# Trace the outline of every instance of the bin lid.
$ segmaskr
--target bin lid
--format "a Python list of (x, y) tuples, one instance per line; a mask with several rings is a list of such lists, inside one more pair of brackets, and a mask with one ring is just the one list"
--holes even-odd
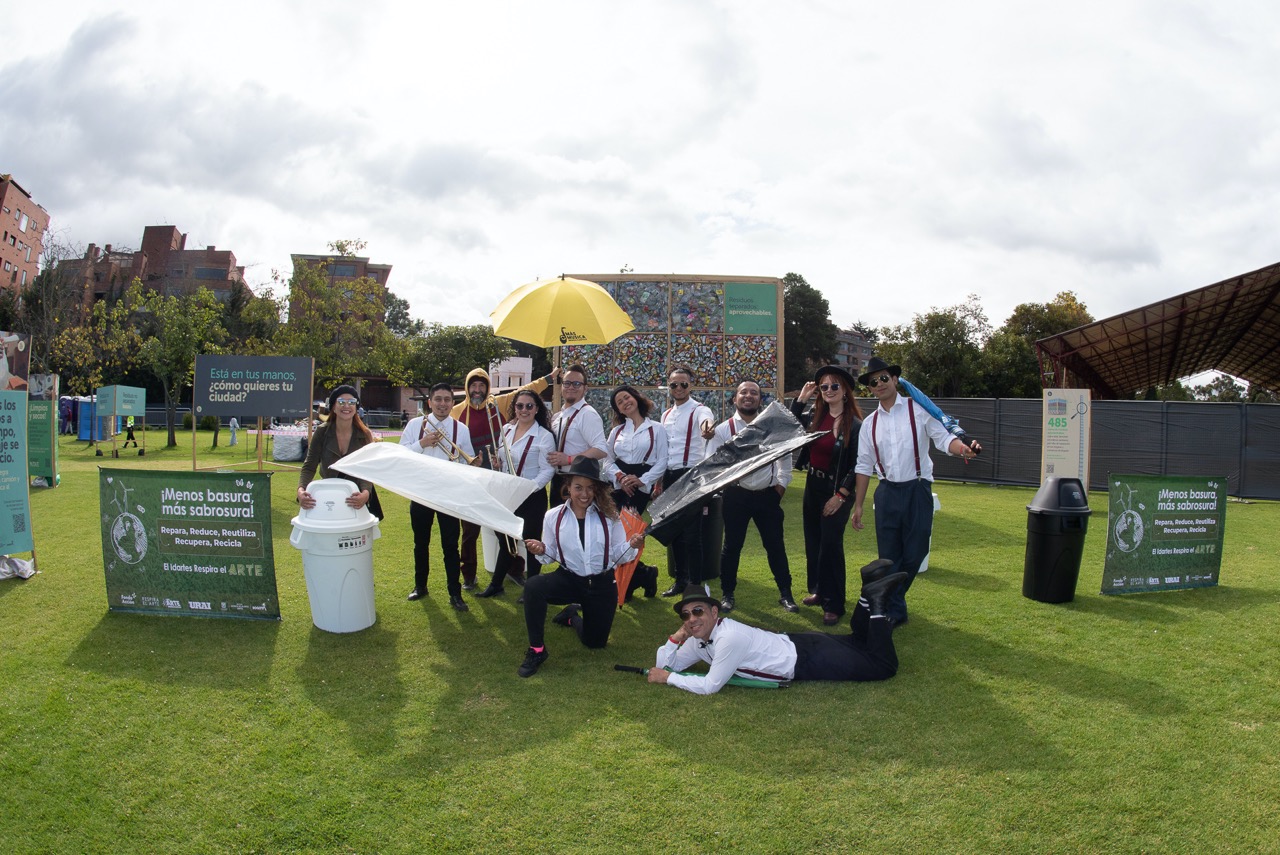
[(353, 482), (339, 478), (313, 480), (306, 488), (316, 500), (315, 508), (301, 510), (291, 521), (295, 527), (307, 531), (336, 533), (356, 531), (377, 525), (379, 521), (367, 508), (355, 509), (346, 504), (346, 498), (360, 491)]
[(1091, 513), (1087, 501), (1087, 492), (1079, 478), (1059, 476), (1048, 476), (1030, 503), (1026, 506), (1028, 511), (1048, 515), (1087, 515)]

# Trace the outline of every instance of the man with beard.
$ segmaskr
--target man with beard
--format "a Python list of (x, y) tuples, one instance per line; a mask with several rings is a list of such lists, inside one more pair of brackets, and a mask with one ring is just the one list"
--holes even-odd
[[(710, 409), (691, 396), (692, 370), (681, 365), (669, 373), (669, 391), (673, 405), (663, 413), (661, 423), (668, 435), (668, 469), (659, 485), (655, 485), (653, 493), (654, 498), (681, 478), (692, 467), (706, 457), (706, 441), (712, 434), (715, 416)], [(668, 552), (674, 584), (662, 593), (663, 597), (681, 596), (689, 585), (702, 584), (715, 573), (706, 571), (703, 550), (705, 532), (714, 527), (713, 515), (718, 515), (719, 499), (712, 499), (703, 507), (699, 525), (689, 525), (673, 539)]]
[(607, 457), (607, 446), (602, 417), (586, 400), (587, 386), (584, 366), (576, 364), (563, 371), (562, 390), (563, 407), (552, 417), (552, 429), (557, 446), (547, 457), (548, 462), (558, 470), (551, 482), (550, 506), (555, 507), (565, 502), (563, 491), (569, 479), (568, 472), (575, 459), (584, 458), (600, 461)]
[[(549, 374), (511, 392), (495, 396), (490, 394), (490, 377), (484, 369), (476, 368), (467, 375), (465, 383), (467, 398), (453, 407), (450, 415), (468, 430), (472, 447), (482, 455), (483, 464), (496, 469), (497, 455), (492, 453), (500, 439), (501, 429), (504, 423), (503, 413), (509, 412), (511, 403), (518, 392), (528, 390), (540, 395), (558, 376), (559, 368)], [(474, 590), (477, 570), (477, 542), (481, 526), (463, 520), (460, 552), (463, 590)]]
[[(722, 594), (718, 610), (727, 615), (735, 606), (735, 593), (739, 564), (749, 522), (754, 522), (760, 535), (770, 568), (780, 595), (779, 603), (786, 612), (798, 612), (792, 593), (792, 583), (783, 532), (784, 513), (780, 502), (792, 479), (790, 458), (781, 459), (748, 475), (725, 489), (723, 494), (724, 542), (721, 557), (720, 577)], [(754, 421), (761, 408), (761, 389), (754, 380), (745, 380), (738, 385), (734, 400), (736, 414), (716, 427), (706, 451), (709, 456)]]

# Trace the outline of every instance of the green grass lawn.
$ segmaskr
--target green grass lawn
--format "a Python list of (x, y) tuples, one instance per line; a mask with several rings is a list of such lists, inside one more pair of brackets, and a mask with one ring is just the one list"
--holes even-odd
[[(1280, 505), (1231, 504), (1218, 588), (1128, 596), (1100, 596), (1106, 499), (1096, 493), (1076, 600), (1057, 606), (1021, 597), (1028, 489), (942, 483), (930, 565), (910, 592), (911, 622), (895, 634), (902, 666), (896, 679), (876, 684), (799, 684), (783, 692), (730, 688), (702, 698), (612, 671), (613, 663), (650, 665), (659, 642), (678, 625), (668, 600), (637, 600), (618, 614), (607, 650), (586, 651), (567, 630), (548, 626), (550, 661), (530, 680), (516, 677), (526, 638), (514, 588), (459, 615), (449, 608), (437, 554), (427, 601), (410, 604), (412, 541), (405, 499), (383, 495), (387, 518), (374, 548), (378, 622), (366, 632), (337, 636), (312, 628), (299, 553), (288, 544), (296, 472), (274, 475), (273, 526), (282, 622), (118, 615), (107, 612), (98, 513), (98, 465), (191, 470), (190, 432), (172, 449), (152, 430), (146, 457), (98, 458), (81, 443), (62, 443), (62, 486), (31, 494), (40, 575), (0, 583), (0, 782), (0, 850), (8, 852), (476, 852), (737, 850), (747, 852), (1276, 852), (1280, 813), (1277, 535)], [(821, 629), (820, 610), (784, 614), (754, 532), (749, 535), (734, 616), (772, 629)], [(799, 477), (786, 499), (790, 555), (799, 594), (804, 586)], [(876, 555), (871, 527), (847, 537), (852, 595), (857, 568)], [(199, 436), (201, 466), (244, 461), (253, 455), (243, 432), (239, 447), (210, 452), (208, 434)]]

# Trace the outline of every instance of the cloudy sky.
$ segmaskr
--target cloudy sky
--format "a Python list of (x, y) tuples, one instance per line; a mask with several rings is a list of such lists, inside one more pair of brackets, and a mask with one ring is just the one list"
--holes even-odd
[(1016, 305), (1072, 289), (1099, 318), (1280, 261), (1280, 6), (1273, 2), (1085, 1), (1064, 6), (988, 1), (895, 3), (618, 0), (442, 3), (226, 2), (203, 4), (93, 1), (5, 4), (0, 70), (0, 164), (51, 213), (53, 230), (66, 242), (136, 248), (148, 224), (172, 224), (189, 234), (188, 249), (212, 244), (235, 252), (255, 286), (288, 269), (291, 252), (322, 252), (332, 238), (364, 238), (373, 261), (394, 264), (390, 286), (426, 320), (480, 324), (505, 293), (526, 281), (567, 271), (766, 275), (800, 272), (829, 298), (836, 323), (896, 324), (977, 293), (996, 327)]

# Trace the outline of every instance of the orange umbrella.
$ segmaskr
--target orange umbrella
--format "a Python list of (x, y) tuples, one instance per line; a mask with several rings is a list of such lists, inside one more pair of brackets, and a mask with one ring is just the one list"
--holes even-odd
[[(615, 573), (618, 595), (618, 602), (619, 608), (624, 604), (631, 579), (643, 553), (644, 547), (642, 543), (633, 559), (617, 567)], [(620, 518), (628, 539), (646, 530), (646, 522), (630, 508), (623, 508), (620, 513)]]

